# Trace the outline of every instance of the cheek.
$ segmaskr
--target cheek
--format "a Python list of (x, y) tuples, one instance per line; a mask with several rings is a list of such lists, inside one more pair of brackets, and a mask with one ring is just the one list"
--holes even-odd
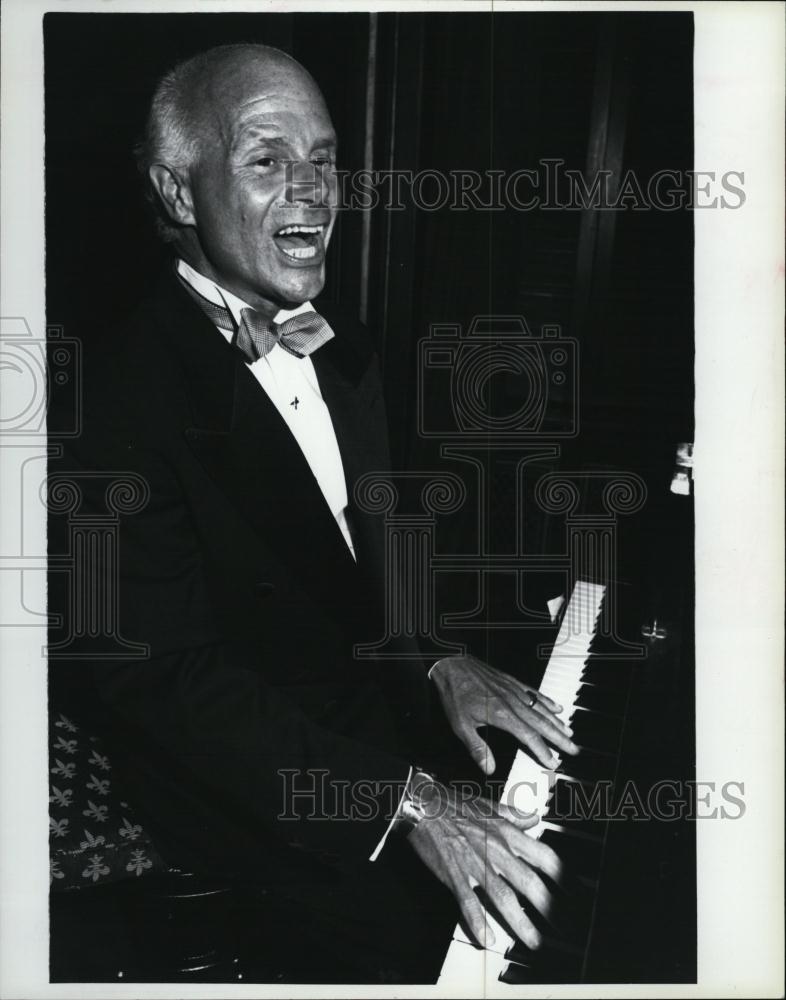
[(215, 187), (211, 196), (205, 199), (205, 214), (214, 233), (220, 233), (222, 242), (237, 249), (239, 240), (258, 239), (265, 230), (265, 220), (274, 196), (272, 192), (262, 190), (256, 185), (250, 183), (226, 184)]
[(235, 193), (235, 200), (239, 211), (244, 221), (253, 222), (256, 226), (261, 225), (275, 202), (278, 195), (278, 184), (265, 183), (257, 179), (240, 185)]

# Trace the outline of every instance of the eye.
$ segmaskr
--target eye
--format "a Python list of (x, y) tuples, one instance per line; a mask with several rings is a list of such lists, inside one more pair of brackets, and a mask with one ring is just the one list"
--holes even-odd
[(311, 163), (320, 168), (325, 168), (333, 165), (332, 157), (325, 155), (311, 157)]
[(261, 156), (254, 161), (255, 165), (265, 168), (269, 168), (275, 165), (275, 159), (270, 156)]

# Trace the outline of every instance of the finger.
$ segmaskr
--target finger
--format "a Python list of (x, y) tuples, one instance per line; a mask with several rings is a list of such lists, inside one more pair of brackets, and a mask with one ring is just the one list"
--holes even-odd
[(570, 736), (569, 728), (565, 722), (554, 715), (548, 707), (538, 702), (532, 709), (533, 712), (537, 712), (544, 720), (560, 729), (565, 735)]
[(515, 856), (508, 855), (503, 857), (495, 866), (498, 874), (509, 882), (520, 896), (523, 896), (532, 903), (543, 916), (548, 917), (551, 909), (552, 897), (545, 884), (533, 868)]
[(540, 737), (546, 739), (555, 746), (571, 754), (578, 754), (579, 748), (569, 736), (565, 726), (558, 720), (547, 717), (534, 710), (527, 710), (527, 718), (518, 717), (521, 724), (535, 730)]
[(557, 883), (561, 883), (563, 866), (559, 857), (553, 849), (523, 832), (512, 825), (501, 829), (503, 834), (514, 854), (521, 858)]
[(537, 725), (542, 735), (556, 745), (561, 746), (567, 753), (578, 752), (578, 748), (572, 739), (572, 734), (569, 726), (553, 716), (538, 712), (540, 717), (537, 721)]
[(553, 768), (557, 762), (544, 742), (544, 737), (548, 738), (553, 744), (571, 754), (579, 753), (579, 749), (568, 736), (564, 734), (549, 720), (539, 713), (524, 706), (510, 705), (498, 706), (493, 724), (508, 732), (521, 742), (530, 748), (537, 760), (547, 767)]
[(528, 829), (538, 824), (539, 818), (537, 811), (530, 812), (526, 812), (508, 804), (500, 802), (496, 805), (498, 813), (502, 818), (506, 819), (520, 829)]
[(493, 872), (489, 872), (486, 879), (485, 891), (490, 901), (505, 921), (510, 929), (520, 940), (533, 949), (538, 948), (541, 942), (540, 935), (522, 908), (516, 894), (507, 882)]
[(532, 692), (537, 694), (539, 704), (543, 705), (553, 713), (559, 713), (563, 710), (563, 706), (548, 696), (538, 691), (539, 692)]
[(468, 928), (480, 946), (486, 948), (492, 947), (495, 942), (495, 936), (492, 928), (486, 917), (486, 913), (474, 891), (474, 887), (468, 886), (460, 894), (456, 891), (456, 896), (460, 909)]
[(544, 720), (538, 727), (542, 735), (551, 743), (556, 747), (574, 756), (580, 752), (580, 748), (572, 739), (569, 730), (564, 732), (564, 727), (558, 728), (553, 722)]
[(532, 721), (532, 717), (536, 716), (533, 724), (553, 726), (569, 738), (569, 729), (565, 722), (557, 717), (550, 706), (555, 706), (559, 712), (563, 709), (555, 702), (532, 690), (532, 694), (536, 696), (536, 701), (531, 705), (530, 692), (526, 692), (523, 698), (520, 698), (516, 707), (518, 716), (528, 722)]
[(529, 748), (535, 758), (545, 767), (552, 770), (557, 765), (557, 759), (545, 741), (534, 730), (530, 730), (520, 736), (522, 743)]
[(493, 754), (487, 742), (480, 736), (476, 730), (471, 729), (467, 730), (465, 729), (459, 734), (469, 753), (473, 760), (482, 771), (487, 775), (493, 774), (496, 766), (496, 762)]
[(526, 708), (531, 709), (538, 707), (545, 709), (550, 715), (558, 713), (563, 710), (563, 706), (537, 689), (521, 683), (516, 683), (515, 692), (519, 699)]

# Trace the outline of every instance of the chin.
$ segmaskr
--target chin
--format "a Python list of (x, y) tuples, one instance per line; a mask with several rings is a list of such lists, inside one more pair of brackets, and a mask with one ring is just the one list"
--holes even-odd
[(299, 280), (282, 283), (277, 290), (279, 300), (286, 306), (294, 307), (317, 296), (323, 290), (325, 279), (323, 273), (309, 277), (304, 277)]

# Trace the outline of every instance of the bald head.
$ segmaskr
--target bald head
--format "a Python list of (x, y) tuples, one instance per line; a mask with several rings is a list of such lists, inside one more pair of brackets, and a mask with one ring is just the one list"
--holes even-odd
[(336, 137), (325, 102), (311, 75), (287, 54), (259, 44), (215, 48), (180, 65), (163, 79), (155, 94), (139, 164), (147, 176), (166, 237), (175, 241), (178, 253), (202, 273), (262, 312), (275, 313), (278, 307), (299, 304), (319, 293), (324, 282), (324, 257), (336, 216)]
[(263, 101), (273, 99), (283, 94), (291, 95), (298, 93), (304, 100), (326, 112), (323, 98), (313, 78), (297, 61), (282, 51), (264, 45), (245, 45), (217, 48), (197, 58), (206, 61), (188, 94), (197, 121), (201, 112), (215, 116), (221, 114), (224, 109), (244, 106), (250, 100)]
[[(302, 100), (329, 117), (322, 94), (313, 78), (300, 63), (283, 51), (266, 45), (249, 43), (219, 46), (197, 55), (179, 64), (161, 79), (153, 96), (143, 139), (135, 149), (138, 168), (147, 180), (152, 165), (162, 163), (185, 176), (198, 160), (203, 149), (213, 142), (227, 140), (225, 122), (227, 109), (241, 106), (260, 95), (300, 94)], [(166, 240), (175, 239), (179, 231), (165, 210), (159, 217), (159, 233)], [(154, 185), (148, 192), (156, 207), (160, 207)]]

